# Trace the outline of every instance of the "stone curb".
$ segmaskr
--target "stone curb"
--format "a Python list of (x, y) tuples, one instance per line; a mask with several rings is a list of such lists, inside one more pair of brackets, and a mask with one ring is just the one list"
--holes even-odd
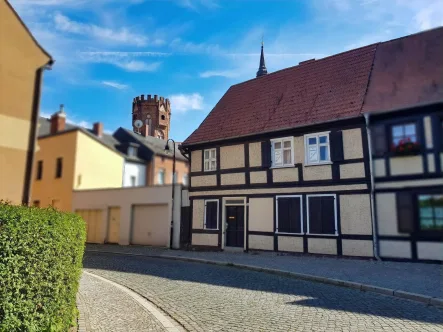
[(76, 299), (77, 308), (79, 312), (79, 316), (77, 320), (77, 331), (80, 332), (88, 332), (91, 330), (89, 326), (89, 321), (87, 308), (84, 302), (82, 295), (78, 291)]
[(434, 297), (392, 289), (354, 282), (312, 275), (287, 271), (245, 264), (241, 264), (225, 261), (217, 261), (198, 258), (168, 255), (131, 253), (96, 250), (86, 250), (86, 252), (99, 253), (103, 253), (141, 257), (167, 259), (201, 263), (222, 266), (230, 266), (232, 267), (277, 275), (314, 282), (355, 289), (362, 291), (375, 293), (423, 303), (427, 305), (443, 308), (443, 298)]

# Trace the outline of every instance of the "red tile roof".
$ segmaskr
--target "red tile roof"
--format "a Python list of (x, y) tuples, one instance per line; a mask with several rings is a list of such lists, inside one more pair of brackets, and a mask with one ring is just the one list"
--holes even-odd
[[(185, 141), (183, 146), (274, 131), (360, 116), (365, 111), (371, 112), (375, 110), (387, 108), (397, 105), (401, 107), (420, 101), (441, 99), (443, 58), (442, 41), (443, 28), (430, 31), (381, 44), (374, 44), (282, 70), (232, 86), (225, 94), (202, 123)], [(394, 101), (390, 101), (388, 96), (393, 94), (388, 88), (394, 86), (398, 79), (402, 82), (401, 89), (397, 88)], [(371, 75), (371, 91), (367, 92), (371, 70), (375, 58), (374, 78)], [(421, 63), (430, 56), (429, 64)], [(417, 65), (421, 68), (411, 69), (411, 64)], [(420, 47), (427, 49), (419, 51), (413, 49)], [(387, 74), (383, 73), (386, 67), (390, 69)], [(375, 89), (379, 84), (385, 88)], [(429, 74), (433, 66), (435, 73)], [(436, 81), (437, 87), (429, 83)], [(416, 56), (409, 58), (411, 52)], [(422, 90), (414, 92), (414, 88)], [(363, 108), (364, 99), (366, 103)]]
[(443, 102), (443, 27), (421, 33), (397, 39), (379, 44), (376, 54), (368, 90), (364, 105), (363, 112), (380, 112), (411, 107), (421, 104), (425, 104), (437, 102)]

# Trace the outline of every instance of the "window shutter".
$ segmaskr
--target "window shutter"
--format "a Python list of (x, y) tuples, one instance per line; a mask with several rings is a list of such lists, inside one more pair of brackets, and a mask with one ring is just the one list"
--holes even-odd
[(341, 161), (344, 159), (343, 142), (342, 131), (332, 131), (329, 138), (330, 142), (331, 157), (331, 161)]
[(385, 154), (388, 150), (388, 139), (386, 131), (386, 127), (383, 125), (378, 125), (373, 127), (371, 131), (371, 135), (373, 146), (374, 155), (378, 157), (384, 156)]
[(432, 136), (434, 139), (433, 145), (434, 149), (438, 149), (439, 147), (443, 150), (443, 135), (442, 118), (436, 115), (432, 115), (434, 116), (431, 116), (432, 126)]
[(320, 197), (310, 197), (309, 200), (309, 233), (314, 234), (322, 234), (322, 202), (322, 198)]
[(414, 198), (412, 193), (406, 192), (398, 192), (396, 196), (397, 206), (397, 213), (398, 231), (401, 233), (411, 233), (415, 231), (414, 222)]
[(272, 162), (271, 161), (271, 145), (269, 141), (263, 141), (265, 142), (261, 142), (261, 146), (262, 162), (262, 166), (267, 168), (271, 167)]
[(217, 202), (213, 201), (208, 201), (210, 202), (206, 202), (206, 222), (205, 227), (208, 229), (215, 229), (218, 227), (217, 222), (217, 206), (218, 206)]
[(335, 198), (332, 196), (321, 197), (321, 201), (322, 223), (322, 234), (335, 234), (336, 230), (335, 229)]

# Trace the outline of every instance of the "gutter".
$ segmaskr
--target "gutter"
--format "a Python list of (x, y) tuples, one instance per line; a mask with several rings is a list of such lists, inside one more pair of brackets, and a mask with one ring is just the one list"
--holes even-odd
[(369, 117), (370, 117), (369, 113), (363, 113), (365, 119), (367, 136), (368, 143), (369, 157), (370, 177), (370, 181), (371, 185), (370, 192), (371, 214), (372, 216), (371, 220), (372, 224), (373, 246), (373, 250), (375, 258), (380, 261), (381, 259), (378, 252), (379, 247), (377, 234), (378, 234), (376, 219), (375, 208), (375, 189), (374, 178), (373, 167), (372, 150), (372, 146), (371, 133), (369, 125)]
[(46, 64), (41, 67), (37, 69), (34, 84), (34, 91), (32, 109), (30, 122), (30, 129), (29, 133), (27, 154), (25, 171), (24, 178), (24, 183), (22, 197), (22, 205), (29, 205), (31, 196), (32, 180), (32, 173), (34, 161), (34, 155), (37, 142), (37, 131), (39, 111), (41, 93), (41, 89), (43, 74), (44, 70), (51, 70), (54, 60), (51, 58)]

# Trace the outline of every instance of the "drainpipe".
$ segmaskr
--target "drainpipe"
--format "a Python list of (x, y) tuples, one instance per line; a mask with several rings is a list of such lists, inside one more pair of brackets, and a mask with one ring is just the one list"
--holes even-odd
[(377, 228), (375, 210), (374, 204), (375, 202), (375, 189), (373, 169), (372, 150), (372, 146), (371, 133), (369, 125), (369, 114), (365, 113), (364, 115), (366, 126), (369, 155), (370, 181), (370, 196), (371, 212), (372, 218), (371, 216), (373, 235), (373, 248), (374, 256), (377, 260), (381, 260), (378, 253), (378, 247)]
[(26, 161), (23, 190), (22, 195), (22, 205), (28, 206), (30, 204), (32, 184), (32, 179), (34, 159), (35, 148), (37, 144), (37, 131), (38, 121), (40, 102), (41, 92), (43, 73), (44, 70), (51, 70), (54, 60), (50, 59), (48, 63), (37, 69), (36, 74), (34, 81), (34, 87), (32, 107), (30, 123), (30, 127), (28, 141)]

